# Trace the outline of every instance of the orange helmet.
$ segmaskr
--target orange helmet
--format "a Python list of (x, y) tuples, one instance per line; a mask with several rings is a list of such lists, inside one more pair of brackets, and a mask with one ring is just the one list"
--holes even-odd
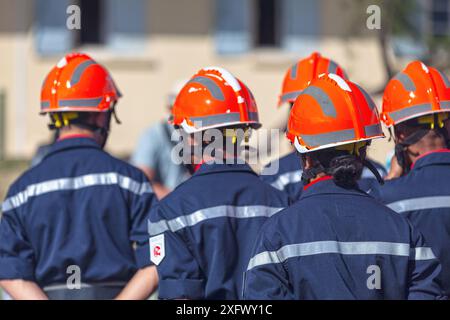
[(112, 109), (115, 103), (121, 95), (110, 75), (106, 69), (87, 55), (78, 53), (73, 53), (65, 56), (59, 62), (50, 72), (44, 81), (41, 91), (41, 113), (66, 112), (104, 112)]
[(259, 123), (258, 112), (255, 100), (251, 92), (248, 87), (226, 70), (218, 67), (208, 67), (201, 70), (194, 75), (179, 92), (172, 109), (173, 124), (180, 126), (188, 133), (192, 133), (201, 131), (212, 128), (226, 127), (240, 125), (244, 124), (254, 128), (258, 128), (262, 125)]
[(387, 126), (391, 126), (415, 118), (426, 115), (443, 112), (450, 112), (450, 82), (445, 75), (434, 68), (428, 67), (423, 63), (419, 61), (413, 61), (407, 65), (405, 69), (389, 81), (384, 92), (382, 110), (381, 116), (383, 121)]
[(324, 74), (313, 80), (310, 85), (297, 98), (291, 110), (288, 125), (287, 137), (295, 146), (300, 153), (304, 153), (372, 139), (384, 137), (381, 127), (380, 120), (376, 106), (369, 94), (356, 84), (342, 78), (335, 74)]
[(300, 60), (288, 69), (283, 80), (282, 91), (279, 97), (278, 107), (287, 102), (293, 103), (301, 92), (304, 89), (309, 85), (312, 80), (316, 78), (321, 74), (334, 73), (347, 80), (347, 76), (343, 69), (336, 63), (332, 60), (321, 56), (318, 52), (314, 52), (308, 57)]

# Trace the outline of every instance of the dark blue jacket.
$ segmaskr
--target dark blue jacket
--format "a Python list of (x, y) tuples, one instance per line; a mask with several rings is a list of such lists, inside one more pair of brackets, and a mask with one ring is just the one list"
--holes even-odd
[(427, 242), (433, 249), (442, 264), (442, 283), (447, 295), (450, 295), (450, 150), (446, 149), (424, 155), (416, 161), (410, 172), (406, 175), (400, 178), (388, 181), (378, 189), (380, 199), (392, 209), (410, 220), (413, 225), (423, 234)]
[[(294, 151), (281, 158), (266, 165), (261, 174), (262, 180), (279, 190), (283, 191), (288, 194), (291, 202), (294, 202), (298, 200), (301, 194), (303, 187), (303, 183), (301, 182), (302, 170), (301, 160), (299, 154)], [(365, 191), (370, 191), (377, 187), (378, 182), (372, 172), (366, 168), (364, 168), (359, 184), (360, 188)], [(368, 160), (373, 164), (383, 178), (387, 173), (385, 168), (380, 164), (372, 160)]]
[(10, 187), (7, 197), (2, 206), (3, 215), (0, 224), (0, 279), (23, 279), (36, 282), (42, 287), (58, 284), (65, 285), (73, 270), (71, 266), (80, 269), (82, 283), (126, 283), (138, 269), (150, 265), (147, 226), (147, 220), (150, 209), (156, 200), (148, 181), (141, 171), (124, 162), (113, 157), (101, 149), (94, 140), (87, 138), (72, 138), (56, 142), (41, 163), (26, 172)]
[(286, 195), (261, 181), (247, 164), (212, 164), (204, 163), (195, 174), (162, 200), (150, 216), (149, 228), (152, 258), (157, 265), (159, 277), (159, 297), (163, 299), (185, 298), (190, 299), (239, 299), (242, 288), (243, 273), (247, 265), (256, 236), (261, 226), (269, 217), (287, 206), (288, 200)]
[(432, 299), (441, 297), (441, 289), (435, 280), (441, 268), (432, 251), (424, 242), (421, 235), (415, 231), (408, 221), (365, 193), (355, 189), (346, 189), (336, 186), (332, 180), (322, 179), (309, 185), (295, 204), (269, 219), (260, 231), (252, 257), (245, 273), (244, 298), (250, 299)]

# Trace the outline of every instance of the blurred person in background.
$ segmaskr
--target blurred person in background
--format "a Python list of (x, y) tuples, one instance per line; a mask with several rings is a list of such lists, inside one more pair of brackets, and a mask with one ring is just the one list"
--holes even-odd
[[(334, 73), (345, 79), (348, 78), (342, 67), (332, 60), (325, 57), (316, 51), (309, 56), (300, 60), (288, 69), (285, 75), (279, 100), (278, 107), (289, 105), (289, 112), (295, 100), (310, 83), (314, 79), (323, 74)], [(287, 193), (292, 201), (296, 201), (299, 197), (302, 191), (301, 177), (302, 173), (301, 161), (299, 161), (299, 155), (295, 150), (290, 153), (274, 161), (279, 161), (279, 171), (275, 174), (269, 174), (273, 164), (268, 164), (263, 170), (261, 174), (261, 178), (274, 187)], [(371, 172), (365, 167), (361, 174), (359, 185), (362, 190), (370, 190), (373, 183), (377, 183), (375, 178)], [(375, 166), (381, 176), (386, 175), (386, 170), (382, 165), (372, 160), (369, 160), (372, 165)], [(321, 93), (317, 88), (310, 88), (310, 94), (320, 97)]]
[[(364, 166), (367, 147), (373, 139), (384, 138), (377, 110), (367, 93), (357, 85), (334, 74), (329, 74), (312, 81), (295, 102), (290, 115), (287, 136), (300, 154), (304, 170), (301, 178), (305, 184), (299, 200), (288, 208), (271, 217), (261, 229), (244, 277), (244, 298), (256, 300), (362, 299), (435, 299), (444, 298), (438, 279), (441, 266), (432, 249), (428, 247), (421, 234), (414, 229), (407, 220), (358, 188), (358, 181)], [(315, 96), (308, 93), (311, 87), (320, 89), (321, 95)]]
[(242, 282), (242, 275), (246, 267), (256, 235), (263, 223), (271, 216), (288, 205), (288, 199), (286, 195), (263, 182), (244, 160), (239, 151), (247, 141), (250, 130), (260, 128), (257, 106), (252, 94), (245, 84), (224, 69), (216, 67), (210, 67), (201, 70), (193, 76), (178, 94), (172, 112), (174, 125), (181, 127), (187, 136), (184, 143), (186, 148), (199, 150), (184, 161), (195, 164), (196, 172), (160, 202), (151, 213), (149, 226), (151, 259), (157, 266), (159, 278), (159, 297), (163, 299), (228, 299), (235, 300), (241, 298)]
[[(143, 132), (134, 151), (130, 160), (132, 164), (141, 169), (152, 183), (153, 189), (159, 199), (163, 198), (177, 186), (188, 178), (192, 172), (192, 167), (185, 165), (172, 162), (172, 150), (178, 141), (177, 139), (172, 140), (172, 135), (176, 134), (173, 126), (169, 124), (167, 120), (164, 120), (155, 125), (150, 127)], [(186, 80), (176, 82), (169, 94), (167, 100), (167, 110), (170, 112), (176, 97), (178, 93), (187, 81)]]
[(415, 61), (408, 64), (406, 68), (389, 81), (384, 91), (382, 111), (382, 119), (393, 134), (395, 143), (395, 155), (391, 169), (394, 178), (387, 181), (384, 186), (379, 187), (379, 196), (382, 201), (395, 211), (408, 218), (415, 227), (420, 230), (442, 264), (442, 283), (447, 295), (450, 294), (450, 164), (449, 133), (445, 126), (449, 122), (450, 102), (450, 82), (445, 74), (434, 68), (430, 67), (419, 61)]
[(39, 164), (25, 172), (10, 188), (2, 207), (3, 214), (0, 224), (0, 285), (13, 299), (145, 299), (157, 288), (157, 269), (150, 263), (147, 224), (148, 215), (151, 208), (157, 201), (147, 178), (140, 170), (110, 155), (103, 150), (109, 134), (111, 117), (116, 118), (115, 107), (121, 95), (107, 70), (87, 55), (74, 53), (65, 56), (47, 75), (41, 90), (41, 113), (50, 115), (50, 127), (59, 131), (58, 138)]

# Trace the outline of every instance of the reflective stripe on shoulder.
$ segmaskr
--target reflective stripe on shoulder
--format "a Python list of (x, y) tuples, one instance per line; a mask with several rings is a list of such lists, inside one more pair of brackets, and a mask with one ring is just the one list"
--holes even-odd
[[(411, 252), (409, 244), (405, 243), (385, 242), (349, 242), (327, 241), (312, 242), (287, 245), (282, 247), (276, 251), (267, 251), (257, 254), (250, 261), (246, 271), (262, 265), (282, 263), (290, 258), (300, 257), (323, 254), (358, 255), (388, 255), (404, 257), (410, 257)], [(431, 249), (427, 247), (419, 247), (414, 249), (415, 253), (413, 259), (416, 260), (431, 260), (436, 258)]]
[(148, 231), (151, 236), (157, 235), (169, 230), (175, 232), (187, 227), (193, 226), (206, 220), (222, 217), (235, 218), (240, 218), (269, 217), (273, 215), (284, 208), (263, 206), (235, 206), (226, 205), (222, 206), (219, 206), (202, 209), (188, 215), (184, 215), (170, 220), (161, 220), (157, 222), (148, 222)]
[(270, 183), (272, 187), (273, 187), (279, 190), (283, 191), (285, 187), (289, 184), (293, 183), (297, 183), (301, 181), (302, 174), (302, 170), (296, 170), (279, 175), (279, 176), (274, 182)]
[(433, 196), (429, 197), (424, 197), (408, 199), (401, 200), (387, 204), (389, 208), (399, 213), (418, 210), (432, 209), (441, 208), (450, 208), (450, 196)]
[(19, 207), (27, 202), (29, 198), (39, 196), (51, 192), (69, 190), (76, 190), (92, 186), (109, 185), (117, 185), (121, 188), (129, 191), (138, 195), (141, 195), (145, 193), (151, 193), (152, 189), (150, 183), (146, 182), (141, 183), (132, 179), (132, 178), (113, 172), (109, 172), (107, 173), (89, 174), (71, 178), (65, 178), (50, 180), (30, 185), (23, 191), (16, 194), (6, 199), (2, 205), (2, 211), (5, 212)]

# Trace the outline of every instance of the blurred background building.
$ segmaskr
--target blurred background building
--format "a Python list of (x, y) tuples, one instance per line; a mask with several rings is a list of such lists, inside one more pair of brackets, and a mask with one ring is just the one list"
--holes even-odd
[[(277, 109), (276, 104), (283, 75), (290, 64), (314, 51), (319, 51), (342, 65), (352, 80), (367, 88), (380, 104), (380, 94), (388, 78), (405, 65), (408, 60), (420, 58), (445, 70), (449, 61), (450, 0), (392, 0), (386, 1), (325, 0), (0, 0), (0, 159), (31, 158), (38, 144), (50, 140), (50, 135), (46, 127), (47, 119), (38, 115), (40, 87), (47, 72), (66, 52), (77, 51), (86, 52), (109, 69), (124, 96), (117, 108), (123, 124), (114, 128), (107, 148), (118, 156), (126, 156), (132, 151), (139, 135), (145, 127), (166, 117), (165, 103), (167, 94), (175, 81), (191, 76), (200, 67), (211, 65), (223, 66), (242, 79), (252, 90), (258, 103), (263, 124), (267, 127), (282, 127), (289, 111)], [(380, 5), (382, 22), (380, 31), (367, 29), (367, 7), (372, 4)], [(81, 8), (81, 30), (70, 30), (66, 27), (67, 9), (73, 3)], [(386, 142), (378, 142), (372, 156), (384, 162), (388, 148)]]

